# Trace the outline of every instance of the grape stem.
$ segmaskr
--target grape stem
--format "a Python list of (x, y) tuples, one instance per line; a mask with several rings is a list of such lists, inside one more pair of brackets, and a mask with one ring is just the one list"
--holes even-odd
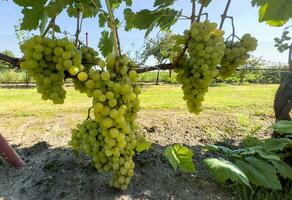
[(227, 13), (231, 3), (231, 0), (228, 0), (226, 6), (222, 15), (221, 16), (221, 20), (220, 24), (219, 29), (222, 29), (224, 24), (224, 22), (227, 17)]
[[(175, 68), (178, 64), (179, 62), (186, 52), (188, 48), (188, 44), (191, 39), (191, 34), (189, 34), (189, 36), (184, 46), (184, 47), (180, 53), (175, 60), (172, 67)], [(191, 19), (191, 23), (190, 28), (192, 24), (195, 20), (196, 16), (195, 10), (196, 6), (196, 0), (192, 0), (192, 13), (190, 19)]]
[(109, 0), (106, 0), (106, 4), (108, 12), (110, 19), (110, 24), (114, 38), (114, 47), (115, 55), (119, 57), (121, 56), (121, 52), (119, 38), (116, 24), (112, 8), (111, 8)]
[(90, 114), (91, 114), (91, 110), (95, 107), (93, 106), (91, 106), (88, 110), (87, 120), (91, 119)]
[(75, 45), (78, 46), (79, 37), (81, 30), (81, 28), (80, 23), (81, 25), (80, 20), (80, 18), (81, 12), (79, 8), (77, 8), (77, 15), (76, 22), (77, 22), (76, 26), (75, 41)]
[(199, 12), (197, 19), (197, 22), (201, 22), (200, 21), (202, 14), (204, 6), (205, 0), (202, 0), (202, 1)]
[(53, 17), (50, 21), (48, 25), (42, 34), (41, 37), (45, 37), (46, 35), (49, 31), (55, 24), (55, 17)]

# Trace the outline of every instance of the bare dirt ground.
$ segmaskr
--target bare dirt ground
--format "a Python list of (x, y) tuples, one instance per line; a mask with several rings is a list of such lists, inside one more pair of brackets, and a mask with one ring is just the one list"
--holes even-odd
[[(84, 116), (79, 113), (53, 116), (45, 119), (31, 116), (20, 116), (14, 119), (2, 115), (0, 119), (3, 126), (0, 131), (10, 142), (27, 164), (24, 168), (16, 170), (9, 167), (0, 160), (0, 199), (11, 200), (23, 200), (80, 199), (84, 200), (99, 199), (103, 200), (112, 199), (121, 200), (134, 199), (173, 200), (218, 199), (233, 199), (232, 190), (222, 187), (215, 183), (201, 163), (204, 158), (212, 155), (202, 150), (203, 144), (212, 143), (218, 141), (227, 145), (239, 145), (245, 136), (246, 126), (238, 124), (236, 119), (230, 114), (208, 111), (199, 116), (194, 116), (186, 111), (149, 109), (140, 111), (138, 122), (140, 126), (140, 132), (144, 134), (149, 141), (153, 142), (153, 149), (135, 156), (135, 174), (128, 190), (122, 193), (107, 186), (110, 175), (98, 174), (84, 155), (79, 160), (74, 156), (67, 144), (70, 138), (70, 129), (74, 127), (77, 122), (81, 122)], [(197, 169), (196, 174), (182, 174), (173, 170), (167, 161), (159, 151), (163, 151), (165, 147), (174, 143), (182, 143), (193, 150)], [(264, 127), (257, 134), (265, 137), (271, 133), (267, 128), (273, 120), (272, 116), (251, 116), (251, 121)], [(14, 128), (8, 128), (14, 123)]]

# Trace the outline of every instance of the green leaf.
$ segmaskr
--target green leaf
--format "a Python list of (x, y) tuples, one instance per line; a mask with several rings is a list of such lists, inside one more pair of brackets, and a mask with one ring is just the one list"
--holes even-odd
[[(34, 0), (13, 0), (13, 2), (19, 6), (24, 7), (33, 7), (39, 5), (40, 2), (44, 2), (45, 1), (43, 0), (38, 1)], [(45, 3), (40, 3), (44, 5)], [(45, 0), (46, 3), (47, 1), (48, 0)]]
[(249, 181), (245, 174), (235, 165), (233, 163), (222, 158), (216, 159), (218, 158), (208, 158), (203, 161), (203, 162), (207, 167), (209, 171), (216, 180), (224, 184), (227, 180), (231, 180), (238, 183), (243, 184), (249, 187), (250, 187)]
[(31, 9), (27, 8), (24, 8), (22, 11), (22, 12), (24, 16), (22, 20), (21, 26), (21, 30), (32, 30), (37, 29), (39, 25), (39, 21), (42, 17), (44, 10), (44, 8), (39, 8), (40, 7)]
[(104, 14), (100, 14), (98, 15), (99, 23), (99, 27), (105, 27), (106, 21), (107, 23), (107, 18), (108, 16)]
[(132, 0), (124, 0), (126, 4), (126, 6), (132, 6)]
[(146, 9), (144, 9), (136, 13), (135, 13), (129, 8), (128, 8), (124, 10), (124, 15), (126, 22), (125, 30), (127, 31), (132, 29), (147, 30), (148, 28), (147, 35), (156, 27), (158, 27), (162, 30), (168, 30), (177, 20), (181, 13), (173, 9), (168, 8), (155, 10), (153, 11)]
[(285, 24), (288, 20), (292, 18), (292, 12), (291, 14), (292, 6), (292, 1), (290, 0), (252, 0), (252, 5), (254, 6), (258, 6), (259, 8), (259, 21), (262, 22), (264, 21), (273, 26), (281, 26)]
[(50, 3), (46, 6), (45, 10), (50, 18), (52, 18), (58, 15), (66, 8), (68, 4), (67, 0), (53, 0), (55, 1), (50, 1)]
[(112, 53), (113, 49), (113, 37), (111, 33), (110, 35), (108, 31), (103, 31), (101, 34), (101, 38), (99, 42), (99, 46), (98, 44), (99, 49), (104, 57), (105, 57), (110, 53)]
[(193, 154), (191, 150), (181, 144), (175, 144), (175, 145), (167, 147), (165, 150), (164, 154), (167, 158), (175, 170), (178, 169), (183, 172), (194, 173), (195, 171), (195, 166), (192, 159)]
[(154, 7), (165, 8), (172, 5), (177, 0), (155, 0), (154, 5)]
[(138, 138), (135, 150), (139, 153), (140, 153), (144, 151), (148, 151), (151, 146), (151, 143), (147, 142), (145, 138), (146, 137), (142, 137)]
[(292, 121), (284, 120), (280, 120), (282, 121), (279, 121), (276, 123), (272, 125), (273, 130), (281, 134), (287, 134), (292, 133)]
[(292, 141), (290, 139), (286, 138), (270, 138), (265, 140), (264, 141), (264, 142), (262, 146), (263, 146), (263, 150), (268, 151), (282, 151), (287, 147), (292, 145)]
[(265, 152), (257, 150), (258, 151), (256, 151), (259, 156), (265, 159), (269, 160), (273, 160), (277, 161), (281, 160), (279, 156), (273, 153), (269, 152)]
[(234, 151), (228, 148), (222, 146), (214, 145), (207, 145), (205, 146), (209, 151), (216, 152), (222, 152), (227, 156), (232, 156), (236, 153)]
[(292, 180), (292, 167), (288, 165), (288, 164), (281, 160), (279, 161), (274, 161), (272, 160), (271, 162), (273, 165), (278, 171), (281, 176), (285, 178), (290, 178), (288, 179)]
[(235, 162), (235, 163), (246, 175), (251, 183), (257, 186), (262, 186), (268, 188), (279, 190), (281, 189), (281, 185), (280, 181), (279, 181), (276, 173), (277, 173), (276, 169), (270, 164), (266, 161), (261, 160), (252, 156), (250, 157), (246, 157), (245, 160), (247, 161), (239, 160)]

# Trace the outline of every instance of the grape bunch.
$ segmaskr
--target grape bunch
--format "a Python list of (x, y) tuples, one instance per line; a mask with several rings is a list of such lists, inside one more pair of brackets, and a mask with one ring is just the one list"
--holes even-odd
[(253, 51), (256, 49), (257, 45), (257, 40), (254, 38), (249, 34), (244, 34), (240, 40), (241, 41), (234, 42), (234, 43), (230, 41), (225, 42), (226, 46), (226, 48), (224, 52), (224, 55), (221, 61), (221, 67), (219, 73), (220, 76), (225, 79), (226, 78), (232, 75), (240, 65), (244, 65), (246, 62), (250, 57), (249, 52)]
[(138, 79), (136, 71), (134, 70), (135, 66), (130, 62), (128, 58), (124, 56), (118, 60), (111, 54), (106, 57), (106, 62), (100, 59), (99, 64), (100, 70), (89, 69), (89, 72), (80, 72), (78, 75), (78, 80), (75, 80), (76, 89), (87, 94), (89, 97), (93, 97), (93, 107), (95, 119), (85, 121), (82, 125), (78, 125), (72, 132), (72, 138), (71, 142), (72, 148), (84, 152), (91, 157), (94, 165), (99, 173), (108, 172), (113, 172), (113, 176), (110, 182), (110, 186), (120, 189), (125, 190), (127, 187), (133, 174), (134, 164), (132, 160), (137, 141), (134, 132), (136, 126), (134, 122), (140, 109), (138, 96), (141, 92), (140, 86), (136, 85)]
[[(201, 112), (202, 109), (201, 106), (205, 94), (208, 90), (208, 88), (213, 79), (218, 73), (217, 66), (220, 62), (224, 54), (225, 44), (223, 43), (224, 39), (223, 38), (224, 32), (216, 28), (218, 24), (207, 21), (202, 22), (194, 22), (191, 27), (191, 30), (185, 32), (185, 42), (188, 41), (188, 54), (183, 57), (180, 61), (179, 66), (176, 70), (178, 74), (177, 77), (178, 82), (182, 84), (182, 88), (184, 93), (183, 99), (187, 101), (187, 105), (190, 111), (197, 114)], [(188, 40), (189, 36), (191, 38)]]
[(56, 104), (62, 104), (65, 98), (66, 92), (63, 87), (65, 78), (64, 71), (68, 71), (72, 75), (76, 75), (78, 72), (84, 70), (81, 61), (82, 57), (80, 52), (74, 45), (74, 44), (67, 39), (56, 39), (43, 38), (39, 36), (34, 36), (28, 40), (23, 43), (20, 47), (24, 55), (24, 60), (20, 64), (20, 68), (27, 70), (29, 76), (31, 76), (36, 82), (37, 87), (37, 91), (41, 94), (43, 99), (46, 100), (50, 99)]

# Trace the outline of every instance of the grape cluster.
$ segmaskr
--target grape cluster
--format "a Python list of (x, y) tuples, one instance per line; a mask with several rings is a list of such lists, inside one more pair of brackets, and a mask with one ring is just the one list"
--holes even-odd
[[(224, 53), (225, 46), (223, 36), (224, 32), (216, 28), (217, 24), (207, 21), (203, 22), (194, 22), (191, 27), (191, 30), (185, 32), (185, 41), (188, 41), (188, 55), (184, 56), (180, 61), (179, 66), (176, 70), (178, 73), (177, 78), (178, 82), (182, 84), (182, 88), (184, 93), (184, 98), (187, 102), (187, 105), (190, 111), (197, 114), (202, 111), (201, 105), (205, 94), (208, 90), (208, 88), (214, 77), (218, 74), (217, 65), (219, 64)], [(191, 38), (188, 40), (189, 36)]]
[(82, 125), (78, 125), (72, 132), (72, 148), (84, 152), (92, 158), (92, 161), (98, 172), (113, 172), (113, 176), (110, 182), (110, 186), (120, 189), (125, 190), (127, 187), (133, 174), (134, 164), (132, 159), (136, 145), (136, 138), (133, 132), (136, 126), (134, 122), (140, 109), (138, 96), (141, 92), (140, 86), (136, 85), (137, 81), (137, 72), (132, 68), (136, 67), (130, 62), (128, 58), (124, 56), (118, 60), (111, 54), (106, 57), (106, 62), (102, 60), (98, 62), (100, 70), (91, 69), (87, 72), (82, 72), (78, 74), (78, 78), (75, 82), (76, 89), (86, 93), (89, 97), (93, 97), (93, 105), (95, 120), (87, 120)]
[(224, 55), (221, 61), (221, 67), (219, 73), (220, 76), (225, 79), (226, 78), (230, 76), (235, 72), (236, 68), (240, 66), (240, 65), (244, 65), (246, 62), (250, 57), (249, 52), (253, 51), (256, 49), (257, 45), (257, 40), (254, 38), (249, 34), (244, 34), (240, 40), (241, 41), (234, 42), (234, 43), (230, 41), (225, 42), (226, 46), (226, 48), (224, 52)]
[(76, 75), (78, 72), (83, 70), (83, 67), (81, 63), (82, 56), (78, 49), (74, 45), (74, 44), (67, 39), (58, 39), (56, 40), (47, 38), (43, 38), (39, 36), (35, 36), (24, 42), (21, 46), (21, 49), (24, 54), (24, 60), (20, 64), (20, 68), (27, 70), (29, 76), (33, 77), (35, 79), (37, 86), (37, 91), (42, 94), (42, 98), (45, 100), (50, 99), (56, 104), (60, 104), (64, 102), (66, 92), (63, 87), (65, 78), (64, 71), (68, 71), (72, 75)]

